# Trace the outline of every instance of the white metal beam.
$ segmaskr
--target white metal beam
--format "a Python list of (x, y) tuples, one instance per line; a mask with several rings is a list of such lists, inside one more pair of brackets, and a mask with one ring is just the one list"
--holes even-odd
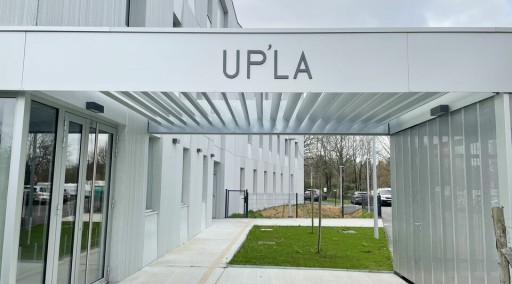
[(263, 126), (263, 93), (255, 93), (255, 98), (257, 114), (258, 124), (261, 126)]
[(245, 118), (248, 126), (250, 126), (251, 125), (250, 120), (250, 116), (249, 116), (245, 93), (241, 92), (239, 95), (240, 102), (244, 115)]
[(180, 110), (190, 119), (197, 125), (200, 126), (200, 123), (195, 116), (195, 113), (189, 109), (186, 105), (184, 105), (180, 98), (178, 98), (176, 94), (172, 92), (162, 92), (162, 94)]
[(128, 100), (124, 97), (114, 92), (112, 92), (102, 91), (101, 93), (124, 106), (141, 115), (149, 120), (154, 122), (155, 123), (160, 125), (161, 124), (160, 120), (157, 119), (155, 115), (143, 109), (139, 106), (133, 103), (132, 101)]
[(152, 113), (154, 113), (161, 119), (172, 125), (176, 124), (165, 114), (156, 108), (146, 102), (141, 98), (137, 96), (131, 92), (121, 91), (123, 92), (118, 92), (122, 95), (126, 97), (136, 104), (137, 104), (142, 108), (147, 110)]
[(215, 113), (222, 124), (224, 126), (226, 126), (226, 124), (222, 116), (213, 102), (209, 96), (206, 92), (203, 92), (201, 93), (214, 112)]
[(174, 110), (170, 108), (167, 104), (163, 103), (160, 99), (153, 94), (149, 92), (134, 92), (135, 94), (139, 94), (144, 97), (150, 100), (164, 111), (166, 112), (184, 125), (185, 125), (186, 127), (187, 123), (184, 119), (174, 112)]
[(182, 92), (181, 93), (189, 102), (201, 115), (208, 123), (211, 126), (213, 126), (213, 123), (206, 112), (200, 105), (190, 92)]
[(289, 124), (292, 117), (294, 113), (298, 103), (302, 96), (302, 93), (288, 93), (287, 96), (287, 102), (283, 115), (283, 121), (285, 122), (286, 126)]
[(270, 120), (271, 124), (270, 129), (274, 129), (276, 125), (277, 118), (279, 111), (280, 106), (282, 98), (282, 93), (271, 93), (272, 99), (270, 116)]
[(230, 113), (232, 118), (235, 123), (236, 126), (239, 126), (238, 121), (234, 113), (231, 105), (228, 98), (227, 99), (227, 94), (224, 92), (221, 93), (221, 94)]
[(293, 122), (293, 126), (295, 129), (299, 129), (303, 122), (310, 113), (322, 95), (322, 93), (309, 93), (305, 94), (304, 99), (297, 112), (297, 116), (296, 114), (295, 119)]

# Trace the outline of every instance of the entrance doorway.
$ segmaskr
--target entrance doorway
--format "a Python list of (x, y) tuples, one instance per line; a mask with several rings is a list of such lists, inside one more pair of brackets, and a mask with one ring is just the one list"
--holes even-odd
[[(105, 260), (107, 245), (107, 229), (113, 144), (115, 135), (115, 129), (93, 120), (66, 112), (59, 113), (57, 109), (32, 101), (29, 135), (29, 142), (27, 146), (27, 166), (25, 181), (25, 195), (23, 204), (24, 220), (20, 229), (20, 239), (17, 283), (71, 283), (90, 284), (104, 279), (106, 274)], [(55, 119), (47, 123), (49, 127), (45, 127), (44, 119), (36, 117), (43, 112), (52, 112)]]

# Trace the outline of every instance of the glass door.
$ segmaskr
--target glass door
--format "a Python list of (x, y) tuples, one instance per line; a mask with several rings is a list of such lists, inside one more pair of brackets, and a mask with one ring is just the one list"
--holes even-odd
[(78, 242), (81, 229), (77, 224), (78, 207), (83, 201), (80, 194), (83, 190), (84, 186), (84, 178), (83, 161), (86, 153), (83, 151), (86, 147), (85, 133), (87, 120), (70, 114), (66, 114), (64, 125), (63, 157), (59, 196), (57, 208), (57, 247), (58, 251), (54, 257), (58, 259), (53, 263), (56, 268), (56, 283), (73, 283), (73, 272), (76, 268), (74, 258), (75, 254), (75, 244)]
[(83, 198), (81, 205), (80, 223), (82, 228), (78, 259), (77, 260), (80, 264), (77, 270), (77, 281), (74, 283), (85, 284), (93, 283), (104, 278), (105, 274), (105, 256), (106, 250), (107, 228), (108, 204), (110, 188), (110, 175), (114, 133), (114, 129), (108, 127), (95, 122), (91, 122), (88, 128), (87, 140), (88, 139), (86, 166), (86, 173), (84, 189), (82, 194)]
[(53, 272), (52, 283), (72, 283), (89, 284), (104, 279), (105, 275), (104, 269), (105, 265), (108, 205), (113, 138), (115, 130), (111, 128), (81, 117), (66, 113), (64, 121), (63, 149), (59, 191), (54, 193), (58, 196), (56, 211), (55, 250), (53, 254)]

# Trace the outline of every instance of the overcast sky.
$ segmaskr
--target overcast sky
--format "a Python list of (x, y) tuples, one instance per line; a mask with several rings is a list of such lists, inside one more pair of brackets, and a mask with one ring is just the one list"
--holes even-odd
[(512, 27), (512, 0), (233, 0), (239, 22), (244, 28), (332, 28), (355, 27)]

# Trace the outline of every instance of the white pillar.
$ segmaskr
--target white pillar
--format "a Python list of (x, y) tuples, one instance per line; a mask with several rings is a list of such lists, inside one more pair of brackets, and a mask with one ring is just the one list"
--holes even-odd
[(366, 157), (366, 170), (367, 188), (367, 209), (369, 213), (370, 211), (370, 190), (369, 173), (369, 157)]
[(289, 166), (288, 164), (289, 172), (289, 185), (288, 204), (288, 218), (292, 218), (291, 200), (292, 188), (292, 182), (293, 184), (292, 177), (292, 167), (291, 148), (291, 140), (293, 139), (288, 139), (286, 140), (288, 143), (288, 150)]
[(374, 203), (373, 207), (374, 217), (374, 236), (377, 240), (379, 238), (378, 225), (378, 216), (377, 195), (377, 183), (376, 162), (376, 138), (374, 135), (373, 140), (373, 151), (372, 149), (373, 155), (373, 184), (373, 197)]

